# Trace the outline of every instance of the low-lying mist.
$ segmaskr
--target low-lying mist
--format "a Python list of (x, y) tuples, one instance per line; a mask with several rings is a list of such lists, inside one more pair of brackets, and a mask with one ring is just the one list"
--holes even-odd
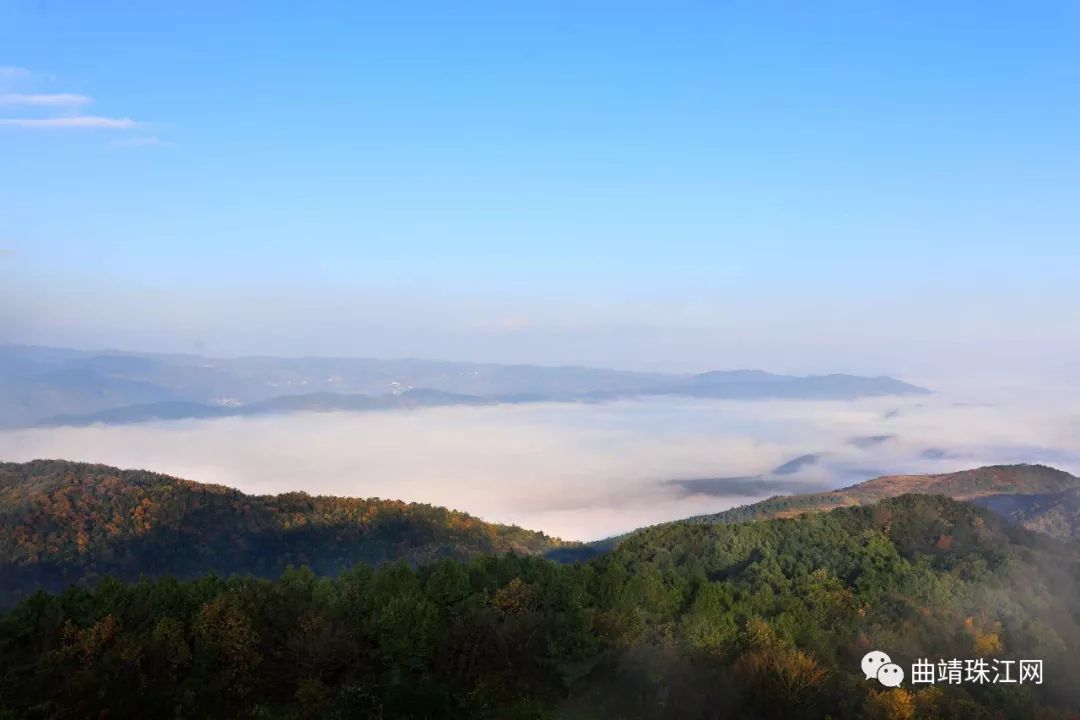
[(462, 407), (388, 412), (307, 414), (91, 427), (14, 430), (0, 433), (0, 458), (12, 461), (49, 457), (142, 468), (238, 488), (255, 494), (302, 490), (310, 493), (391, 498), (449, 506), (494, 521), (516, 524), (570, 539), (596, 539), (646, 525), (750, 503), (769, 495), (831, 489), (887, 473), (943, 472), (994, 463), (1041, 462), (1080, 472), (1080, 410), (1074, 393), (1048, 392), (1035, 396), (998, 390), (993, 398), (959, 398), (943, 393), (921, 398), (878, 398), (849, 402), (771, 401), (714, 401), (665, 398), (597, 404), (559, 404)]

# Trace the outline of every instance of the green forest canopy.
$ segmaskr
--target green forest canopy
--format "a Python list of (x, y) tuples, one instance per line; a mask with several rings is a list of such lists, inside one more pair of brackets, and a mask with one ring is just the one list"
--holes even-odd
[[(35, 594), (0, 619), (0, 704), (10, 717), (43, 718), (622, 718), (1064, 718), (1080, 709), (1073, 650), (1080, 646), (1080, 613), (1076, 601), (1080, 573), (1075, 548), (1010, 525), (987, 511), (941, 497), (903, 496), (871, 506), (748, 524), (717, 525), (674, 523), (643, 531), (588, 563), (562, 565), (536, 557), (478, 557), (465, 564), (447, 559), (412, 567), (403, 563), (357, 566), (334, 578), (321, 578), (307, 569), (289, 570), (277, 581), (246, 577), (102, 583), (93, 589), (72, 588), (59, 595)], [(859, 659), (869, 649), (884, 649), (903, 666), (918, 658), (1025, 657), (1045, 660), (1045, 684), (884, 689), (860, 674)]]

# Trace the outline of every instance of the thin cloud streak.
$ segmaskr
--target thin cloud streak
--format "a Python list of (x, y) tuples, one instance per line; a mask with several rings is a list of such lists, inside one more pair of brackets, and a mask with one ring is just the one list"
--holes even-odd
[(120, 140), (116, 140), (109, 143), (110, 147), (119, 148), (160, 147), (171, 147), (173, 144), (156, 136), (139, 136)]
[(84, 95), (69, 93), (39, 94), (6, 93), (0, 95), (0, 106), (56, 107), (74, 107), (86, 105), (92, 103), (92, 98)]
[(113, 118), (97, 116), (72, 116), (68, 117), (36, 118), (0, 118), (0, 125), (4, 126), (37, 129), (131, 129), (139, 126), (139, 123), (129, 118)]
[(27, 78), (31, 75), (30, 71), (23, 68), (11, 66), (0, 66), (0, 81), (8, 81)]

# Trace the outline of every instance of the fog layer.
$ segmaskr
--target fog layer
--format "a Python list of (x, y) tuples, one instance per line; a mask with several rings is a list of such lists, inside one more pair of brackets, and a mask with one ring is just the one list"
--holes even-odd
[(549, 404), (363, 413), (333, 413), (13, 431), (0, 433), (0, 459), (19, 461), (45, 457), (106, 463), (127, 468), (144, 468), (257, 493), (303, 490), (310, 493), (403, 499), (453, 507), (492, 521), (517, 524), (570, 539), (596, 539), (644, 525), (720, 510), (775, 494), (839, 487), (884, 473), (942, 472), (993, 463), (1042, 462), (1080, 473), (1080, 408), (1075, 394), (1058, 389), (1034, 395), (997, 390), (993, 397), (971, 398), (945, 394), (913, 399), (880, 398), (849, 402), (767, 401), (713, 401), (664, 398), (596, 404)]

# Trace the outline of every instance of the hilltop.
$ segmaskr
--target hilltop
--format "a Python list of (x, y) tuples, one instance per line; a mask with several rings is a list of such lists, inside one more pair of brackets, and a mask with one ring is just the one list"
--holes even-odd
[(5, 578), (0, 604), (38, 589), (59, 590), (71, 583), (88, 583), (106, 574), (130, 581), (142, 575), (192, 577), (208, 573), (246, 573), (275, 578), (289, 565), (307, 565), (320, 574), (334, 574), (359, 562), (376, 563), (397, 559), (415, 564), (443, 558), (462, 559), (510, 552), (525, 555), (542, 554), (567, 545), (542, 533), (488, 523), (464, 513), (433, 506), (375, 498), (367, 499), (315, 496), (300, 492), (268, 496), (251, 496), (223, 486), (203, 484), (156, 473), (72, 462), (39, 460), (30, 463), (0, 463), (0, 576)]
[(843, 507), (866, 505), (904, 494), (942, 495), (959, 501), (969, 501), (993, 510), (1026, 527), (1063, 537), (1076, 537), (1080, 524), (1077, 518), (1076, 505), (1080, 479), (1068, 473), (1048, 466), (1032, 464), (990, 466), (944, 474), (883, 476), (833, 491), (772, 497), (753, 504), (736, 507), (719, 513), (688, 518), (689, 523), (733, 523), (789, 517)]

